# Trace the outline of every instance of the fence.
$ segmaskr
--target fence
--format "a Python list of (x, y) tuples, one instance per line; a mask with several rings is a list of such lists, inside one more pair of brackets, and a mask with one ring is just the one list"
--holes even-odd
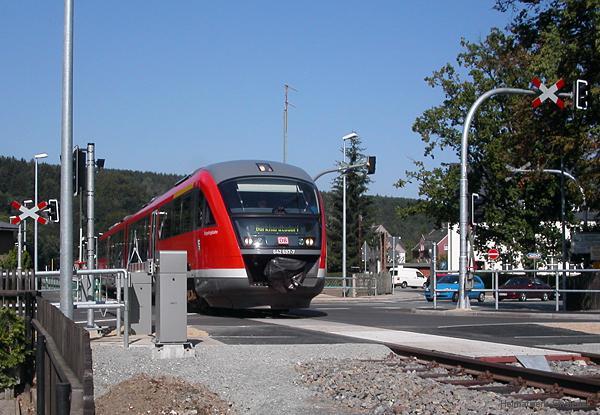
[(383, 272), (379, 273), (355, 273), (351, 276), (346, 278), (346, 290), (344, 291), (343, 277), (326, 276), (325, 288), (341, 289), (343, 297), (348, 296), (354, 297), (359, 296), (371, 296), (385, 294), (389, 294), (392, 292), (391, 283), (391, 275), (387, 272)]
[[(565, 303), (570, 294), (600, 294), (600, 287), (593, 288), (600, 273), (598, 269), (572, 269), (542, 270), (536, 269), (532, 270), (518, 269), (514, 270), (478, 270), (473, 273), (480, 277), (484, 284), (484, 288), (474, 288), (470, 290), (473, 297), (482, 292), (492, 294), (495, 302), (495, 309), (499, 309), (499, 302), (503, 299), (509, 297), (516, 297), (523, 301), (527, 299), (527, 293), (532, 293), (544, 300), (553, 300), (555, 305), (555, 311), (559, 311), (561, 297)], [(432, 298), (435, 310), (438, 298), (450, 297), (455, 301), (457, 294), (457, 288), (451, 288), (437, 289), (438, 275), (458, 275), (458, 271), (439, 271), (435, 270), (430, 289), (433, 293)], [(543, 287), (532, 284), (526, 288), (508, 287), (501, 288), (503, 283), (514, 277), (528, 277), (543, 281), (548, 287)], [(581, 281), (585, 278), (590, 280), (588, 287), (582, 288)], [(452, 293), (451, 297), (448, 293)]]
[(36, 347), (37, 408), (37, 414), (91, 414), (95, 412), (93, 389), (92, 356), (89, 334), (86, 330), (78, 326), (47, 300), (37, 296), (37, 319), (32, 320), (32, 325), (37, 334)]

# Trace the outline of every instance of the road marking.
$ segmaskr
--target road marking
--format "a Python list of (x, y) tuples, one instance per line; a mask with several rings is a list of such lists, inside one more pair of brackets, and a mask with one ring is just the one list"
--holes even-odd
[(220, 336), (211, 336), (211, 338), (245, 338), (258, 339), (279, 338), (296, 338), (299, 336), (260, 336), (244, 335), (234, 336), (236, 335), (230, 336), (222, 335)]
[(347, 307), (318, 307), (314, 309), (317, 310), (348, 310), (351, 308)]
[(512, 323), (494, 323), (484, 324), (486, 323), (479, 324), (475, 324), (455, 325), (451, 325), (439, 326), (436, 328), (454, 328), (475, 327), (495, 326), (512, 325), (523, 325), (540, 324), (542, 323), (530, 322), (516, 322)]
[(593, 336), (595, 335), (585, 334), (579, 334), (575, 335), (547, 335), (527, 336), (515, 336), (512, 338), (520, 338), (524, 339), (531, 338), (560, 338), (581, 337), (586, 337)]

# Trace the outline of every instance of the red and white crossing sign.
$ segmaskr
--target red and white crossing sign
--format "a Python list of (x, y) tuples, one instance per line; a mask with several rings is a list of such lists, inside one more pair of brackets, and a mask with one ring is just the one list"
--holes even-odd
[(562, 88), (565, 84), (563, 79), (560, 79), (554, 84), (548, 88), (541, 82), (539, 78), (533, 77), (532, 83), (543, 93), (532, 102), (532, 107), (536, 108), (542, 104), (546, 99), (552, 100), (559, 108), (564, 109), (564, 101), (556, 95), (556, 92)]
[(487, 255), (489, 260), (494, 261), (498, 259), (500, 255), (498, 250), (494, 248), (492, 248), (488, 250)]
[(44, 209), (48, 206), (47, 202), (43, 201), (39, 203), (31, 208), (26, 208), (28, 207), (21, 205), (18, 201), (14, 201), (10, 203), (13, 208), (22, 212), (19, 216), (13, 217), (11, 220), (11, 224), (17, 224), (29, 217), (37, 221), (41, 224), (45, 224), (49, 221), (42, 216), (40, 216), (37, 212)]

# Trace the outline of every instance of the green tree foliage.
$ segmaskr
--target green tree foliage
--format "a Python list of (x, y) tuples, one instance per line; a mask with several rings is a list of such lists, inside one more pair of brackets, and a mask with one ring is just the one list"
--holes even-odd
[(18, 317), (15, 312), (11, 309), (4, 307), (0, 309), (0, 391), (17, 385), (18, 379), (18, 368), (24, 363), (28, 353), (26, 347), (25, 325), (22, 318)]
[[(485, 102), (477, 112), (469, 136), (469, 191), (486, 195), (484, 219), (487, 226), (478, 228), (476, 243), (480, 247), (490, 241), (511, 247), (510, 251), (503, 253), (504, 260), (514, 260), (514, 253), (537, 250), (554, 254), (560, 253), (560, 234), (558, 228), (550, 225), (560, 219), (560, 176), (537, 173), (512, 176), (505, 165), (520, 166), (528, 162), (535, 170), (560, 168), (561, 157), (564, 161), (565, 169), (578, 178), (586, 193), (589, 207), (598, 209), (600, 202), (597, 190), (600, 177), (599, 137), (600, 127), (600, 9), (596, 0), (535, 1), (499, 0), (495, 7), (501, 11), (510, 11), (516, 16), (505, 30), (492, 29), (483, 41), (475, 43), (462, 40), (463, 52), (458, 55), (456, 66), (448, 64), (425, 79), (430, 86), (441, 88), (445, 96), (441, 104), (427, 110), (415, 120), (413, 130), (419, 133), (425, 145), (425, 155), (433, 158), (436, 151), (454, 151), (459, 161), (462, 127), (467, 112), (478, 96), (491, 89), (499, 87), (529, 88), (532, 77), (538, 76), (548, 85), (563, 77), (567, 86), (563, 91), (570, 91), (572, 81), (585, 78), (591, 84), (591, 108), (587, 111), (575, 111), (569, 99), (564, 111), (547, 102), (535, 110), (531, 108), (532, 96), (498, 96)], [(397, 186), (402, 187), (409, 181), (417, 181), (422, 202), (404, 210), (404, 214), (417, 212), (425, 213), (439, 223), (447, 221), (457, 223), (459, 215), (458, 203), (459, 167), (455, 164), (448, 164), (429, 170), (417, 161), (415, 170), (407, 172), (407, 177), (398, 181)], [(573, 211), (583, 203), (576, 184), (566, 181), (568, 220), (573, 221)]]
[[(371, 201), (365, 194), (371, 179), (366, 174), (366, 169), (356, 169), (347, 173), (346, 184), (346, 213), (347, 217), (346, 226), (347, 236), (346, 241), (348, 270), (360, 266), (360, 249), (365, 240), (369, 242), (372, 238), (372, 231), (373, 217)], [(328, 270), (336, 272), (342, 270), (342, 241), (343, 183), (342, 176), (338, 175), (334, 180), (329, 212), (327, 219), (328, 245)], [(360, 138), (356, 137), (348, 140), (346, 148), (346, 162), (350, 165), (355, 164), (366, 158), (362, 151)], [(339, 162), (340, 166), (344, 163)]]
[[(171, 187), (181, 176), (170, 174), (109, 169), (103, 169), (97, 171), (96, 180), (95, 229), (97, 233), (105, 231), (113, 224), (139, 209), (153, 197), (159, 195)], [(12, 157), (0, 157), (0, 220), (8, 221), (9, 216), (15, 213), (9, 205), (12, 200), (21, 201), (34, 198), (34, 161), (19, 160)], [(57, 268), (59, 260), (59, 223), (50, 223), (46, 225), (38, 225), (39, 268), (43, 269), (47, 266)], [(38, 176), (39, 200), (60, 199), (60, 166), (40, 163), (38, 167)], [(79, 220), (79, 197), (75, 197), (73, 202), (74, 218), (74, 235), (75, 255), (77, 255)], [(33, 255), (33, 243), (33, 226), (27, 226), (29, 256)], [(82, 220), (85, 227), (85, 208), (86, 204), (84, 199)]]
[[(18, 249), (19, 248), (15, 247), (8, 252), (0, 261), (0, 269), (8, 269), (12, 270), (17, 269), (18, 263)], [(32, 259), (28, 251), (23, 251), (21, 261), (23, 271), (24, 270), (33, 268), (33, 264)]]

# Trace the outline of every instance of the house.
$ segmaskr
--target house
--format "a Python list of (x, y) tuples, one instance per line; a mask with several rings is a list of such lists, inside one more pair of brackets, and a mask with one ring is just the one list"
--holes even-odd
[(394, 263), (399, 264), (406, 262), (406, 250), (401, 242), (401, 238), (397, 236), (395, 238), (382, 224), (373, 226), (373, 230), (377, 237), (378, 242), (375, 248), (370, 250), (376, 255), (377, 270), (379, 271), (383, 268), (383, 264), (387, 270), (392, 267)]

